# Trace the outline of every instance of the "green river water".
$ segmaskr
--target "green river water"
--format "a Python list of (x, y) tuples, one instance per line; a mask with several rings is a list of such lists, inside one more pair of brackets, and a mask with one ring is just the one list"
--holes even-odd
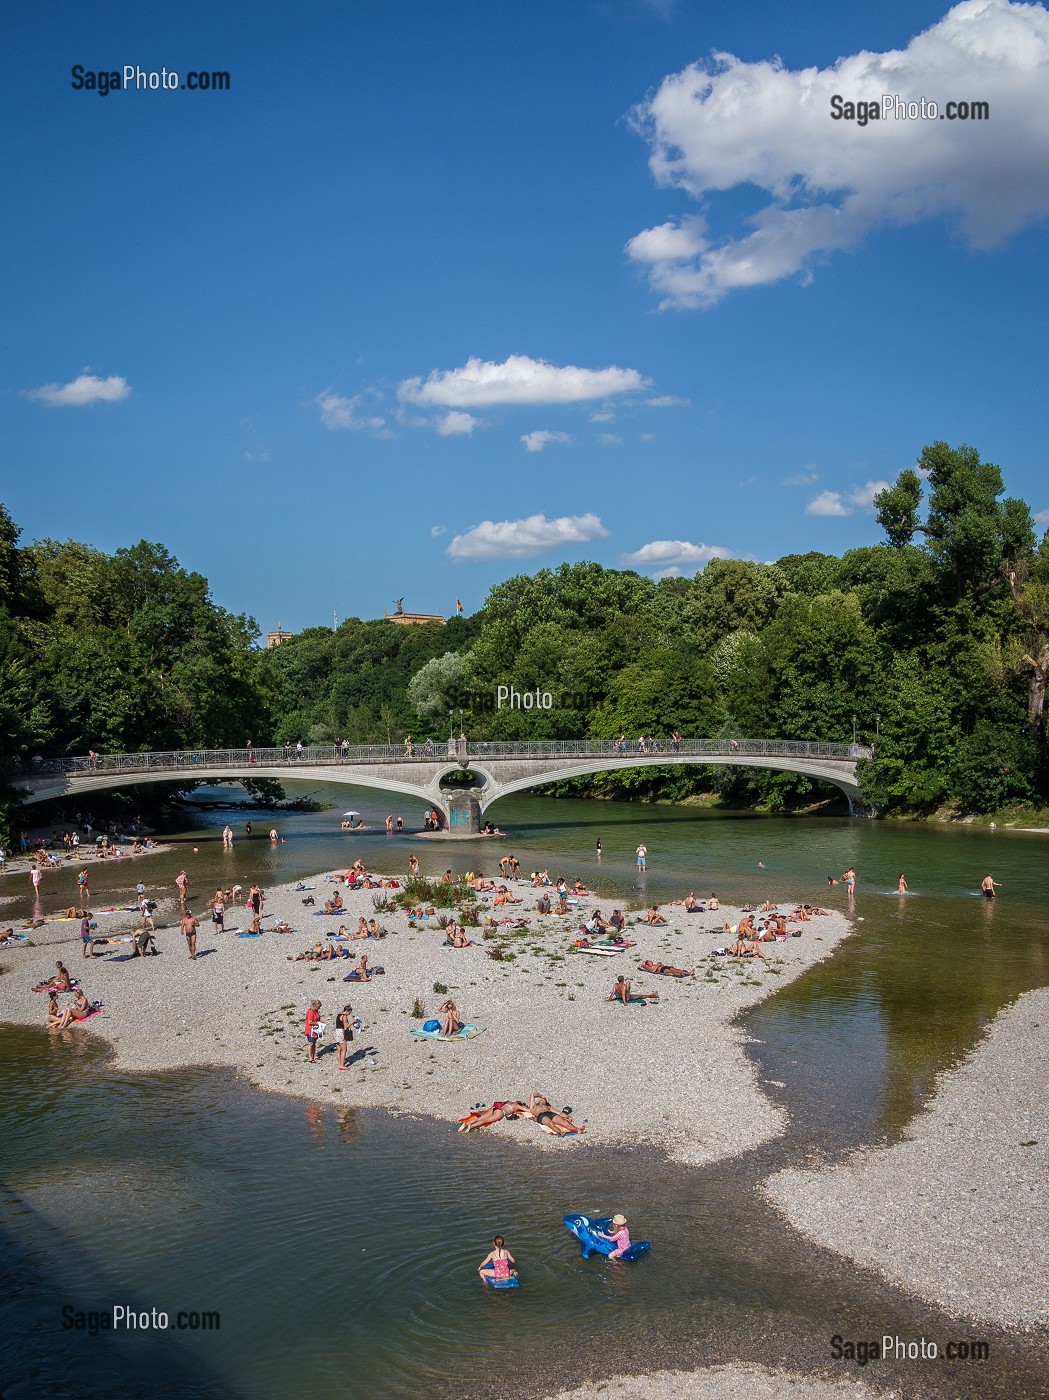
[[(828, 960), (743, 1017), (755, 1060), (792, 1117), (787, 1136), (733, 1162), (685, 1170), (648, 1151), (524, 1153), (493, 1136), (466, 1139), (437, 1124), (259, 1094), (228, 1073), (116, 1074), (93, 1037), (2, 1028), (3, 1090), (0, 1099), (0, 1396), (272, 1400), (306, 1392), (338, 1397), (541, 1395), (593, 1375), (744, 1360), (862, 1378), (912, 1396), (1044, 1396), (1044, 1341), (954, 1319), (805, 1242), (764, 1205), (753, 1185), (780, 1166), (896, 1138), (929, 1094), (936, 1074), (967, 1052), (1004, 1004), (1048, 981), (1045, 836), (837, 820), (711, 815), (693, 809), (536, 798), (506, 799), (491, 815), (513, 833), (506, 841), (440, 842), (384, 835), (382, 795), (353, 789), (309, 790), (336, 805), (324, 813), (280, 815), (281, 845), (239, 839), (227, 856), (214, 837), (228, 814), (209, 812), (165, 854), (91, 870), (93, 894), (120, 902), (139, 878), (163, 894), (183, 863), (200, 889), (237, 876), (269, 883), (343, 865), (360, 853), (372, 868), (403, 869), (411, 848), (428, 872), (493, 867), (500, 854), (588, 881), (604, 895), (636, 903), (716, 890), (725, 901), (802, 898), (845, 908), (843, 888), (827, 889), (826, 875), (857, 868), (856, 933)], [(980, 1365), (880, 1362), (860, 1371), (830, 1357), (832, 1336), (989, 1340), (992, 1358)], [(653, 1242), (652, 1254), (630, 1268), (583, 1261), (560, 1221), (565, 1212), (622, 1208)], [(63, 1307), (85, 1312), (114, 1307), (220, 1312), (221, 1330), (90, 1334), (62, 1328)], [(484, 1291), (473, 1272), (494, 1231), (504, 1230), (522, 1267), (524, 1287), (506, 1294)], [(0, 919), (28, 913), (28, 880), (9, 875), (0, 884)], [(338, 812), (356, 806), (375, 829), (352, 839), (339, 831)], [(995, 903), (978, 898), (979, 880), (990, 870), (1004, 887)], [(632, 854), (644, 838), (650, 869), (640, 885)], [(914, 893), (896, 895), (901, 871)], [(272, 820), (252, 812), (257, 834)]]

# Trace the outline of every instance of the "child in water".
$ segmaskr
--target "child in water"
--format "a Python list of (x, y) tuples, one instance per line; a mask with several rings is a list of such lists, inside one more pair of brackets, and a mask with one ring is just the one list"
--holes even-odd
[(509, 1266), (516, 1262), (513, 1257), (506, 1249), (504, 1237), (497, 1235), (493, 1241), (493, 1248), (482, 1262), (478, 1270), (481, 1277), (487, 1281), (504, 1281), (508, 1279), (517, 1277), (517, 1271)]

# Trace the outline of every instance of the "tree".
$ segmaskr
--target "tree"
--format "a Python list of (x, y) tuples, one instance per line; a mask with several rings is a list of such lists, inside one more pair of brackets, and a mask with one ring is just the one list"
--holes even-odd
[(1037, 730), (1042, 727), (1044, 719), (1046, 676), (1049, 671), (1049, 531), (1047, 531), (1034, 558), (1021, 563), (1008, 574), (1011, 595), (1023, 624), (1023, 629), (1019, 654), (1019, 668), (1029, 673), (1028, 698), (1028, 720)]
[[(892, 547), (901, 548), (921, 534), (941, 576), (947, 595), (959, 600), (968, 593), (979, 596), (1005, 583), (1009, 570), (1016, 569), (1032, 550), (1035, 537), (1027, 504), (1012, 498), (1000, 501), (1004, 486), (999, 466), (982, 462), (977, 450), (967, 445), (954, 449), (939, 440), (923, 449), (916, 469), (902, 471), (894, 484), (874, 497), (877, 517)], [(929, 490), (927, 518), (922, 524), (920, 516), (923, 494), (922, 476), (927, 477)]]

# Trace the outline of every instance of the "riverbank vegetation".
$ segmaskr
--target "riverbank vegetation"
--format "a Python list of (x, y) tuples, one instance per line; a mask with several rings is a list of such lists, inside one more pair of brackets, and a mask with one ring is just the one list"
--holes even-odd
[[(498, 583), (476, 615), (414, 628), (352, 618), (334, 629), (313, 627), (268, 651), (258, 650), (255, 622), (216, 605), (202, 576), (184, 570), (161, 545), (143, 542), (110, 555), (73, 541), (20, 545), (18, 529), (0, 506), (0, 745), (13, 756), (272, 743), (398, 742), (406, 736), (442, 738), (450, 710), (472, 738), (513, 739), (698, 736), (829, 740), (873, 744), (875, 756), (859, 765), (864, 793), (884, 814), (985, 813), (1049, 801), (1044, 695), (1049, 659), (1049, 535), (1038, 541), (1028, 505), (1005, 496), (1001, 470), (971, 449), (937, 442), (874, 501), (884, 541), (842, 554), (787, 554), (774, 563), (715, 558), (695, 577), (651, 578), (590, 563), (568, 564)], [(805, 778), (754, 769), (697, 768), (633, 769), (576, 781), (570, 790), (673, 800), (706, 793), (726, 802), (775, 809), (808, 805), (826, 794)], [(550, 696), (550, 708), (498, 706), (499, 689)]]

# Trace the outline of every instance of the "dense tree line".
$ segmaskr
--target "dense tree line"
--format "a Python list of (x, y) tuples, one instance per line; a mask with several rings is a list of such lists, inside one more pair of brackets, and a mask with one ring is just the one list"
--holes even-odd
[[(350, 619), (336, 629), (311, 628), (269, 652), (257, 649), (255, 623), (217, 607), (202, 576), (186, 572), (161, 546), (144, 542), (111, 555), (74, 542), (19, 545), (17, 529), (0, 506), (0, 742), (14, 755), (273, 742), (397, 742), (406, 735), (440, 738), (460, 718), (474, 738), (549, 738), (689, 735), (849, 740), (876, 741), (876, 757), (862, 766), (863, 790), (881, 810), (929, 810), (950, 802), (975, 813), (1049, 796), (1044, 694), (1049, 658), (1049, 534), (1038, 543), (1027, 505), (1005, 497), (1001, 472), (971, 448), (936, 443), (874, 501), (885, 542), (841, 555), (789, 555), (772, 564), (715, 558), (696, 577), (653, 579), (585, 562), (518, 576), (494, 587), (475, 616), (419, 627)], [(735, 799), (775, 807), (805, 799), (811, 786), (806, 779), (751, 770), (638, 769), (585, 782), (609, 793), (675, 796), (714, 789)], [(551, 694), (550, 709), (496, 707), (499, 687)]]

